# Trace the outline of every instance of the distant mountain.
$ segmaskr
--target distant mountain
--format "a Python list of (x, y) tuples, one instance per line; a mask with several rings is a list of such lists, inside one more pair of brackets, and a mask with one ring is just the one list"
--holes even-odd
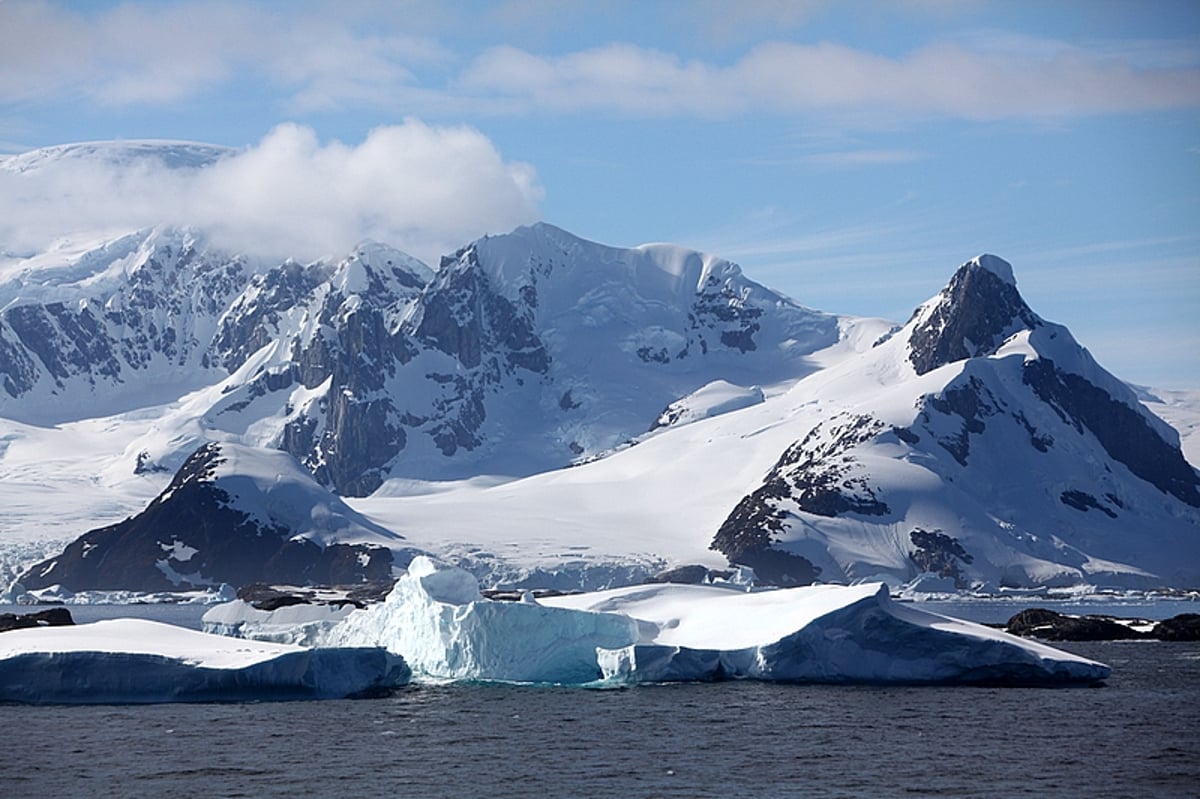
[[(624, 251), (586, 242), (547, 224), (475, 242), (444, 261), (435, 275), (420, 262), (384, 246), (366, 242), (341, 261), (271, 266), (211, 249), (197, 231), (158, 229), (129, 236), (76, 258), (70, 280), (30, 289), (38, 274), (25, 275), (19, 296), (0, 313), (0, 386), (8, 394), (5, 415), (25, 423), (52, 424), (169, 400), (221, 381), (220, 391), (201, 412), (200, 424), (211, 431), (243, 434), (254, 427), (253, 443), (284, 449), (299, 458), (319, 480), (346, 495), (366, 495), (390, 477), (443, 478), (485, 473), (525, 475), (596, 457), (653, 426), (670, 403), (724, 377), (760, 385), (794, 379), (812, 370), (805, 357), (838, 341), (837, 318), (807, 309), (747, 279), (729, 262), (663, 244)], [(158, 465), (175, 467), (186, 452), (147, 442), (145, 449)]]
[(119, 589), (147, 591), (181, 590), (227, 583), (341, 584), (391, 579), (393, 565), (405, 565), (395, 554), (404, 551), (402, 537), (365, 519), (316, 483), (284, 452), (213, 443), (198, 449), (183, 465), (166, 488), (144, 511), (119, 523), (85, 533), (60, 554), (29, 569), (19, 581), (31, 590), (62, 583), (74, 590)]
[[(223, 517), (232, 505), (215, 496), (246, 467), (261, 492), (268, 473), (313, 479), (297, 511), (341, 501), (369, 537), (296, 545), (305, 554), (341, 546), (387, 546), (400, 561), (417, 549), (461, 563), (492, 584), (591, 588), (636, 580), (672, 566), (752, 566), (762, 579), (785, 584), (882, 578), (898, 584), (930, 571), (965, 587), (1096, 584), (1138, 587), (1200, 585), (1200, 480), (1174, 429), (1147, 410), (1147, 403), (1195, 427), (1187, 398), (1140, 397), (1097, 364), (1066, 328), (1040, 318), (1022, 299), (1009, 263), (988, 254), (968, 262), (904, 325), (817, 312), (752, 281), (729, 261), (669, 244), (613, 249), (542, 223), (470, 242), (433, 269), (384, 244), (364, 242), (343, 256), (305, 264), (219, 250), (201, 230), (160, 227), (112, 237), (73, 236), (71, 246), (0, 259), (0, 496), (7, 504), (0, 537), (48, 527), (39, 514), (60, 514), (80, 531), (107, 522), (25, 576), (70, 586), (168, 584), (194, 562), (166, 556), (165, 521), (188, 517), (206, 531), (177, 550), (211, 555), (196, 579), (227, 581), (220, 561), (244, 559), (258, 575), (275, 556), (253, 542), (291, 540), (304, 525), (273, 516)], [(223, 157), (224, 150), (187, 144), (99, 143), (0, 159), (0, 169), (31, 169), (108, 159), (153, 158), (185, 170)], [(313, 580), (335, 566), (307, 554), (296, 579)], [(56, 510), (25, 499), (32, 488), (71, 496)], [(248, 534), (222, 550), (209, 517)], [(118, 554), (98, 560), (100, 544)]]

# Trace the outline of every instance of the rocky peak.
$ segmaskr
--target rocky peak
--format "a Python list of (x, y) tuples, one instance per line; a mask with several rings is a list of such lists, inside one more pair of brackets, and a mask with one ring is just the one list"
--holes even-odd
[(912, 320), (913, 328), (909, 338), (909, 359), (918, 374), (924, 374), (946, 364), (994, 353), (1005, 340), (1017, 331), (1040, 327), (1044, 323), (1026, 304), (1017, 289), (1011, 266), (1004, 259), (984, 254), (962, 265), (939, 295), (916, 311)]

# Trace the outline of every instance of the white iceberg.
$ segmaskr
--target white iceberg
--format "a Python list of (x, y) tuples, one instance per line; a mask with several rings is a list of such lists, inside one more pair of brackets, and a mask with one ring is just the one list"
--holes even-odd
[(1098, 682), (1110, 674), (1108, 666), (987, 627), (891, 601), (886, 584), (873, 583), (847, 587), (825, 585), (747, 593), (716, 586), (642, 586), (543, 600), (560, 608), (617, 613), (639, 619), (644, 639), (623, 648), (598, 651), (598, 664), (605, 680), (624, 683), (727, 679), (750, 679), (815, 683), (990, 684), (1051, 685)]
[(411, 672), (401, 658), (380, 648), (315, 648), (233, 639), (148, 620), (123, 618), (78, 625), (21, 629), (0, 633), (0, 701), (68, 704), (315, 699), (378, 695), (407, 682)]
[(282, 606), (274, 610), (262, 610), (243, 600), (237, 599), (214, 606), (206, 611), (201, 619), (204, 632), (216, 635), (303, 646), (315, 646), (322, 640), (329, 629), (346, 619), (356, 610), (356, 606), (349, 602), (338, 604), (308, 602)]
[(419, 680), (485, 680), (573, 684), (745, 679), (833, 683), (992, 684), (1063, 684), (1096, 682), (1108, 676), (1109, 667), (1038, 643), (892, 601), (885, 585), (823, 586), (752, 592), (731, 587), (662, 584), (637, 586), (523, 602), (497, 602), (481, 598), (474, 578), (462, 569), (439, 567), (423, 556), (417, 558), (383, 603), (355, 613), (326, 632), (324, 644), (385, 647), (405, 658)]

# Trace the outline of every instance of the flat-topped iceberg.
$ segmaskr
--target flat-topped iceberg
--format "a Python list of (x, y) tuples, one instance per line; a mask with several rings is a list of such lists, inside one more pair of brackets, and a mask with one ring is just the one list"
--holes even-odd
[(870, 583), (849, 587), (824, 585), (748, 593), (715, 586), (666, 585), (633, 587), (543, 600), (560, 608), (617, 613), (640, 620), (643, 639), (624, 648), (598, 650), (598, 664), (605, 679), (618, 682), (651, 682), (737, 678), (817, 683), (996, 684), (1047, 685), (1096, 682), (1108, 676), (1110, 667), (993, 629), (892, 601), (885, 584)]
[(714, 585), (647, 585), (520, 602), (497, 602), (481, 598), (474, 577), (459, 569), (439, 566), (419, 556), (383, 603), (355, 613), (325, 632), (323, 644), (385, 647), (407, 659), (419, 680), (490, 680), (570, 684), (745, 679), (835, 683), (959, 684), (964, 683), (1053, 685), (1097, 682), (1110, 674), (1107, 666), (976, 624), (961, 621), (892, 601), (885, 585), (821, 586), (754, 592)]
[(0, 633), (0, 701), (73, 704), (318, 699), (376, 695), (406, 683), (411, 673), (403, 659), (381, 648), (313, 648), (235, 639), (146, 620), (124, 618), (70, 626), (29, 628)]

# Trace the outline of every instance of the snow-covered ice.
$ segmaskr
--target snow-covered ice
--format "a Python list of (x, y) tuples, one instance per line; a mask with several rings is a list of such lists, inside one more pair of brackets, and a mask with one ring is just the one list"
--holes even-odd
[(42, 627), (14, 630), (0, 634), (0, 701), (78, 704), (317, 699), (373, 695), (406, 683), (411, 673), (402, 659), (381, 648), (313, 648), (234, 639), (147, 620), (124, 618), (70, 626)]
[(1104, 679), (1111, 672), (1107, 666), (979, 625), (891, 601), (885, 584), (869, 583), (850, 587), (825, 585), (757, 592), (742, 592), (719, 586), (646, 585), (544, 600), (557, 607), (618, 613), (638, 618), (643, 640), (619, 650), (597, 651), (604, 679), (619, 682), (650, 682), (739, 678), (820, 683), (921, 684), (993, 683), (1000, 684), (1056, 684), (1089, 683)]
[(422, 555), (383, 603), (359, 612), (329, 630), (324, 644), (386, 647), (409, 661), (418, 680), (487, 680), (567, 684), (622, 684), (646, 682), (739, 679), (840, 683), (974, 683), (1063, 684), (1096, 682), (1110, 674), (1107, 666), (1001, 632), (891, 601), (885, 585), (823, 586), (752, 592), (730, 586), (653, 584), (535, 600), (528, 594), (521, 603), (483, 600), (473, 577), (461, 569), (440, 566)]

